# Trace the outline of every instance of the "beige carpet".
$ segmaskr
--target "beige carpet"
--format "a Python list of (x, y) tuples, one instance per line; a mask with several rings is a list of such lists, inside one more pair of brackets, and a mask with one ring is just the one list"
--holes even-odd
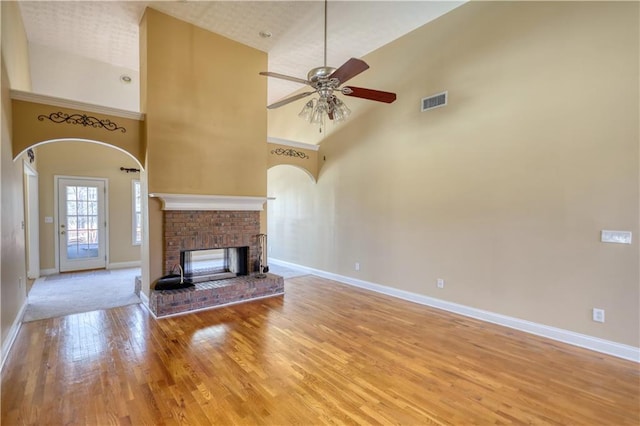
[(91, 271), (55, 275), (38, 278), (31, 289), (28, 296), (28, 303), (23, 320), (25, 322), (111, 308), (133, 304), (142, 302), (134, 293), (135, 277), (140, 275), (140, 268), (129, 268), (127, 269)]

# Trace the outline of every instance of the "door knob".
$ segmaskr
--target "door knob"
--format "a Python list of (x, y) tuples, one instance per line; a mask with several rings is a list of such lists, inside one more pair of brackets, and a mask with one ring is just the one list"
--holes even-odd
[(63, 235), (65, 234), (65, 231), (61, 231), (60, 234)]

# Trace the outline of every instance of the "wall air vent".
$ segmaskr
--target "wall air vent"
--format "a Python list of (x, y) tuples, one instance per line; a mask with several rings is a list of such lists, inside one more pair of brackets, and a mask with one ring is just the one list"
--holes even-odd
[(424, 111), (440, 107), (447, 105), (447, 101), (448, 93), (447, 91), (427, 97), (423, 98), (421, 102), (421, 111), (424, 112)]

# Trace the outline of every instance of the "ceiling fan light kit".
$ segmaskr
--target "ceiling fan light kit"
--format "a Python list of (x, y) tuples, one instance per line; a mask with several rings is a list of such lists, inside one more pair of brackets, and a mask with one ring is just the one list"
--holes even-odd
[(343, 121), (350, 115), (351, 111), (342, 100), (335, 96), (334, 91), (344, 95), (387, 103), (393, 103), (396, 99), (396, 94), (377, 90), (349, 86), (339, 87), (349, 80), (369, 68), (365, 62), (356, 58), (351, 58), (337, 69), (326, 65), (327, 38), (326, 34), (327, 22), (327, 0), (325, 0), (324, 17), (324, 66), (311, 69), (308, 74), (307, 80), (272, 72), (259, 72), (260, 75), (282, 79), (308, 85), (315, 90), (297, 94), (267, 106), (268, 109), (274, 109), (290, 103), (315, 93), (319, 95), (318, 99), (309, 100), (298, 115), (313, 124), (319, 125), (321, 132), (325, 122), (325, 117), (332, 121), (337, 122)]

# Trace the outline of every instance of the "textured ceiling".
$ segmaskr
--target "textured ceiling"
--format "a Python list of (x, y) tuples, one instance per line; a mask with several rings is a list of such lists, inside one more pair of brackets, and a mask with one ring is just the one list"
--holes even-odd
[[(239, 1), (149, 1), (145, 2), (109, 1), (21, 1), (20, 5), (29, 42), (36, 43), (130, 69), (139, 70), (138, 24), (145, 8), (149, 7), (268, 53), (268, 70), (305, 79), (309, 69), (323, 65), (323, 25), (324, 3), (320, 1)], [(340, 1), (330, 0), (328, 6), (327, 65), (337, 67), (351, 57), (361, 57), (458, 6), (464, 2), (444, 1)], [(268, 81), (269, 104), (300, 88), (299, 84), (271, 78)], [(270, 31), (273, 37), (265, 39), (259, 36), (259, 31)]]

